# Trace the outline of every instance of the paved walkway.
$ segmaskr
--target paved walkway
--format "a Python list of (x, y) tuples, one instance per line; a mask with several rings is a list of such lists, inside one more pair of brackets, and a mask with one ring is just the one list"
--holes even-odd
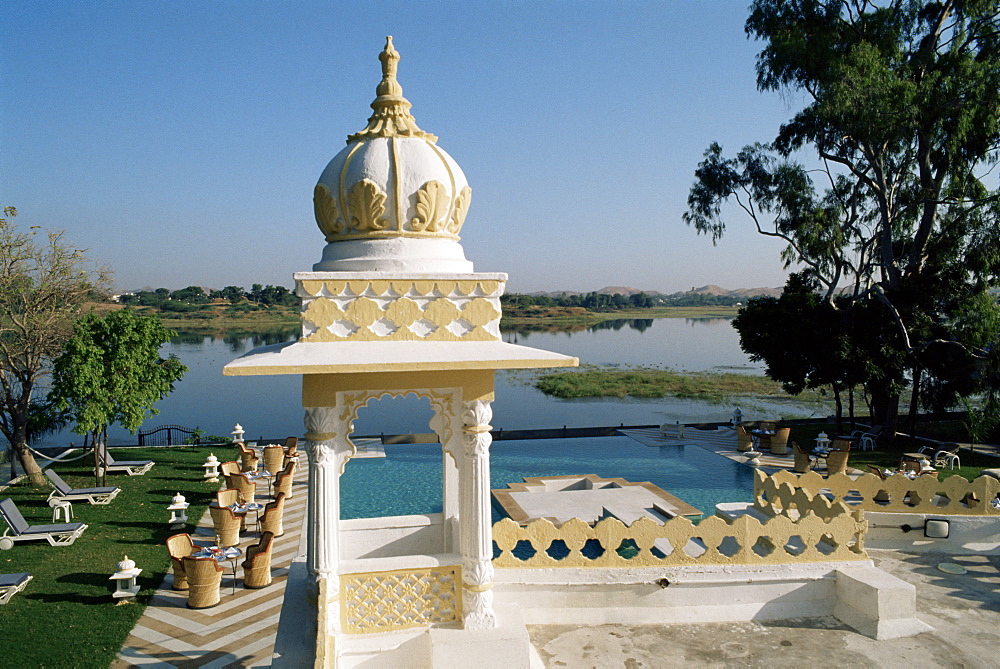
[[(222, 582), (222, 602), (209, 609), (194, 610), (186, 607), (187, 593), (171, 589), (173, 575), (168, 574), (121, 650), (114, 668), (137, 666), (178, 667), (271, 667), (275, 652), (275, 642), (291, 563), (305, 554), (306, 484), (308, 469), (303, 453), (295, 474), (292, 499), (286, 499), (283, 522), (284, 535), (276, 538), (272, 552), (272, 585), (255, 590), (242, 588), (242, 568), (237, 566), (238, 584), (234, 594), (231, 562), (224, 563), (226, 570)], [(206, 512), (192, 537), (198, 544), (210, 545), (214, 540), (214, 532), (210, 515)], [(257, 542), (257, 532), (250, 531), (241, 537), (241, 549)]]
[[(737, 462), (747, 463), (746, 453), (737, 451), (737, 440), (735, 431), (730, 428), (722, 428), (715, 430), (701, 430), (687, 426), (683, 439), (669, 433), (662, 437), (658, 428), (627, 429), (620, 432), (650, 447), (679, 446), (697, 446), (713, 452)], [(775, 455), (768, 452), (761, 452), (759, 468), (767, 474), (772, 474), (781, 469), (792, 470), (794, 463), (793, 449), (789, 443), (787, 455)], [(824, 468), (819, 466), (818, 471), (823, 472)]]

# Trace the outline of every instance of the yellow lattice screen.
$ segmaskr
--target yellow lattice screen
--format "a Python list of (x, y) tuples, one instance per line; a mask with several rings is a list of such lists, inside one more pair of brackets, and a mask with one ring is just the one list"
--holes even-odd
[(422, 569), (409, 569), (341, 575), (341, 618), (343, 630), (348, 633), (372, 633), (462, 621), (461, 566), (453, 565)]

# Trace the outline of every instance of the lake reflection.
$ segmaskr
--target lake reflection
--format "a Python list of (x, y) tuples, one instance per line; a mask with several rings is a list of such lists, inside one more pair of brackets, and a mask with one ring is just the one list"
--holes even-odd
[[(222, 366), (255, 348), (296, 338), (298, 327), (276, 329), (262, 334), (232, 333), (227, 335), (181, 334), (161, 350), (165, 354), (175, 354), (189, 369), (172, 394), (159, 404), (160, 415), (146, 419), (145, 430), (167, 423), (199, 428), (212, 435), (228, 436), (237, 422), (246, 429), (246, 439), (275, 439), (304, 433), (300, 375), (245, 377), (223, 377)], [(505, 341), (575, 356), (584, 364), (663, 367), (691, 371), (733, 369), (749, 373), (761, 373), (739, 349), (738, 336), (729, 319), (640, 319), (608, 321), (581, 329), (561, 332), (512, 331), (502, 334)], [(496, 396), (492, 426), (509, 430), (569, 426), (628, 425), (727, 420), (734, 407), (681, 399), (604, 399), (560, 400), (547, 397), (533, 387), (534, 371), (499, 371), (496, 376)], [(429, 408), (413, 397), (379, 400), (364, 410), (356, 426), (356, 434), (428, 432)], [(793, 415), (787, 405), (756, 404), (761, 416)], [(67, 432), (44, 439), (44, 444), (82, 443), (82, 437)], [(120, 428), (110, 428), (109, 437), (112, 444), (135, 443), (135, 438)], [(741, 403), (745, 418), (753, 420), (755, 408), (748, 402)], [(809, 415), (809, 410), (798, 410), (794, 415)]]
[(503, 333), (504, 341), (553, 351), (578, 357), (582, 364), (646, 366), (656, 366), (685, 371), (741, 371), (757, 374), (763, 373), (763, 366), (750, 362), (739, 346), (739, 335), (731, 325), (731, 319), (715, 318), (698, 319), (684, 318), (665, 318), (661, 319), (617, 319), (579, 328), (543, 332), (518, 329)]

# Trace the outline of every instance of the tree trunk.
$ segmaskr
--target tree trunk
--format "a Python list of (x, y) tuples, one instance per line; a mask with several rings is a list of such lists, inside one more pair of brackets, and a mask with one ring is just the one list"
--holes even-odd
[(855, 386), (853, 384), (848, 388), (849, 414), (850, 422), (853, 430), (856, 424), (855, 409), (855, 399), (854, 390)]
[(836, 423), (838, 432), (842, 432), (843, 408), (840, 385), (836, 384), (836, 382), (833, 386), (836, 408)]
[(32, 486), (41, 486), (45, 484), (45, 478), (40, 467), (35, 460), (27, 445), (26, 441), (23, 437), (15, 441), (14, 450), (24, 472), (27, 475)]
[(892, 393), (880, 388), (870, 388), (873, 424), (883, 426), (883, 433), (888, 435), (891, 440), (897, 429), (899, 403), (900, 397), (898, 393)]

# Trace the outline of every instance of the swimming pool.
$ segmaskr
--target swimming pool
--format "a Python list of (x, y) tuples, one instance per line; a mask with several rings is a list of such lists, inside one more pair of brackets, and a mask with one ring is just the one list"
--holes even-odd
[[(753, 469), (696, 446), (648, 447), (626, 436), (605, 437), (496, 441), (491, 446), (491, 489), (503, 488), (528, 476), (595, 474), (602, 477), (620, 477), (633, 482), (649, 481), (711, 516), (717, 502), (750, 502), (753, 498)], [(400, 444), (385, 446), (386, 458), (354, 459), (349, 462), (341, 479), (341, 516), (345, 519), (441, 512), (441, 447), (437, 444)], [(494, 508), (494, 523), (502, 517)]]

